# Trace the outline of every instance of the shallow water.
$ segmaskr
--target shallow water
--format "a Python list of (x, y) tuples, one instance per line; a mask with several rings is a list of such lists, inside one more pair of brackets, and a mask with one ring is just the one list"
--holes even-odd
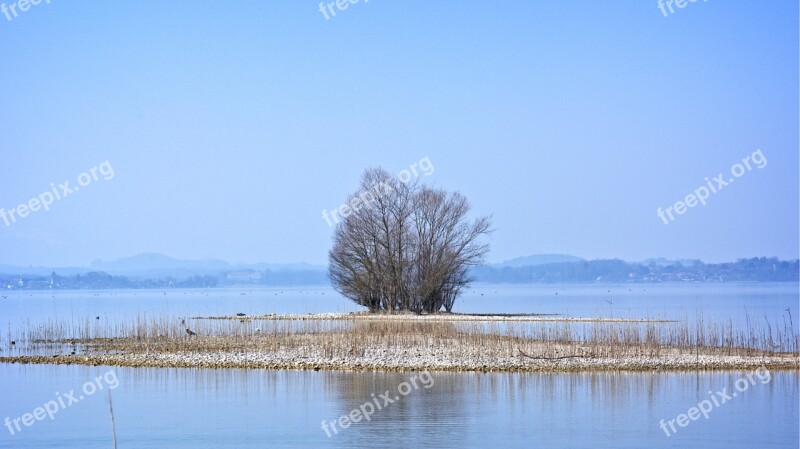
[[(747, 319), (758, 322), (769, 319), (773, 326), (789, 321), (788, 307), (792, 312), (795, 331), (800, 324), (799, 289), (798, 283), (736, 283), (732, 284), (695, 284), (499, 285), (477, 284), (463, 293), (456, 303), (454, 312), (471, 313), (537, 313), (581, 317), (602, 317), (694, 319), (700, 315), (707, 321), (713, 320), (745, 324)], [(7, 337), (9, 330), (52, 320), (78, 325), (85, 322), (94, 323), (98, 316), (102, 322), (128, 321), (138, 315), (207, 316), (230, 315), (240, 312), (249, 314), (346, 312), (363, 310), (328, 287), (311, 286), (307, 287), (234, 288), (175, 290), (29, 291), (7, 291), (0, 305), (0, 337)]]
[[(668, 437), (658, 424), (662, 418), (667, 422), (709, 397), (708, 390), (735, 392), (737, 379), (747, 378), (745, 373), (668, 373), (515, 374), (431, 373), (431, 378), (415, 373), (305, 372), (289, 371), (122, 368), (98, 367), (0, 364), (3, 391), (0, 419), (13, 419), (73, 390), (85, 398), (33, 424), (12, 435), (6, 426), (0, 429), (0, 448), (110, 448), (112, 436), (107, 391), (111, 386), (118, 448), (318, 447), (365, 448), (428, 447), (467, 448), (506, 447), (591, 447), (614, 448), (670, 447), (701, 448), (796, 448), (798, 443), (798, 372), (774, 372), (755, 379), (738, 395), (698, 418)], [(371, 416), (327, 436), (321, 425), (353, 411), (389, 389), (389, 400), (398, 395), (398, 385), (417, 375), (416, 389), (409, 382), (399, 400), (374, 411)], [(83, 395), (83, 384), (99, 377), (104, 389), (91, 395)]]

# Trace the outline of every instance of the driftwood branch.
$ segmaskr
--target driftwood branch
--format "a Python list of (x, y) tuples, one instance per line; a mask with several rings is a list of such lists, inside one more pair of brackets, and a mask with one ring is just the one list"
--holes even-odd
[(518, 348), (518, 350), (522, 356), (532, 359), (537, 360), (558, 360), (574, 358), (581, 358), (588, 357), (585, 355), (573, 355), (569, 356), (551, 357), (541, 356), (543, 357), (532, 356), (527, 354), (520, 349), (522, 348)]

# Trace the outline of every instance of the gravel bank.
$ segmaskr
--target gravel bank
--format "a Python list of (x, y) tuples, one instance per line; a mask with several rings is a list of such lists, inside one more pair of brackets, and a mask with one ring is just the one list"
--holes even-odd
[(534, 360), (521, 355), (501, 355), (485, 354), (478, 350), (456, 356), (443, 351), (431, 354), (418, 350), (405, 350), (393, 351), (375, 349), (362, 356), (352, 356), (327, 358), (319, 354), (310, 354), (306, 351), (261, 351), (175, 352), (171, 353), (153, 352), (115, 354), (94, 354), (0, 357), (0, 363), (12, 363), (104, 365), (138, 367), (236, 368), (315, 370), (351, 370), (400, 371), (423, 370), (452, 371), (521, 372), (626, 371), (699, 370), (737, 370), (752, 369), (763, 366), (769, 369), (800, 370), (800, 358), (788, 356), (757, 356), (695, 355), (677, 354), (654, 357), (634, 356), (610, 357), (580, 357), (557, 360)]

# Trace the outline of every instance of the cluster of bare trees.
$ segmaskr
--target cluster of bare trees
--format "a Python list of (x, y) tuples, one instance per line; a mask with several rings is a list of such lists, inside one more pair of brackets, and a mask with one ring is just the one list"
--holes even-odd
[(329, 254), (329, 275), (333, 285), (340, 293), (372, 311), (408, 311), (433, 313), (442, 310), (451, 311), (458, 294), (470, 281), (468, 271), (471, 266), (482, 263), (489, 246), (478, 242), (479, 237), (489, 232), (490, 219), (484, 216), (469, 221), (470, 204), (463, 195), (418, 185), (398, 182), (382, 169), (369, 169), (363, 173), (360, 192), (379, 192), (375, 195), (352, 195), (347, 199), (353, 210), (336, 226), (333, 246)]

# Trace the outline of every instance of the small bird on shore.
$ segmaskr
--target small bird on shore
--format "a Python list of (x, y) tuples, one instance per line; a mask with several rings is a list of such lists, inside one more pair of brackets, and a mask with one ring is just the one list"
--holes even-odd
[(186, 333), (190, 336), (196, 336), (196, 333), (191, 330), (188, 328), (186, 328)]

